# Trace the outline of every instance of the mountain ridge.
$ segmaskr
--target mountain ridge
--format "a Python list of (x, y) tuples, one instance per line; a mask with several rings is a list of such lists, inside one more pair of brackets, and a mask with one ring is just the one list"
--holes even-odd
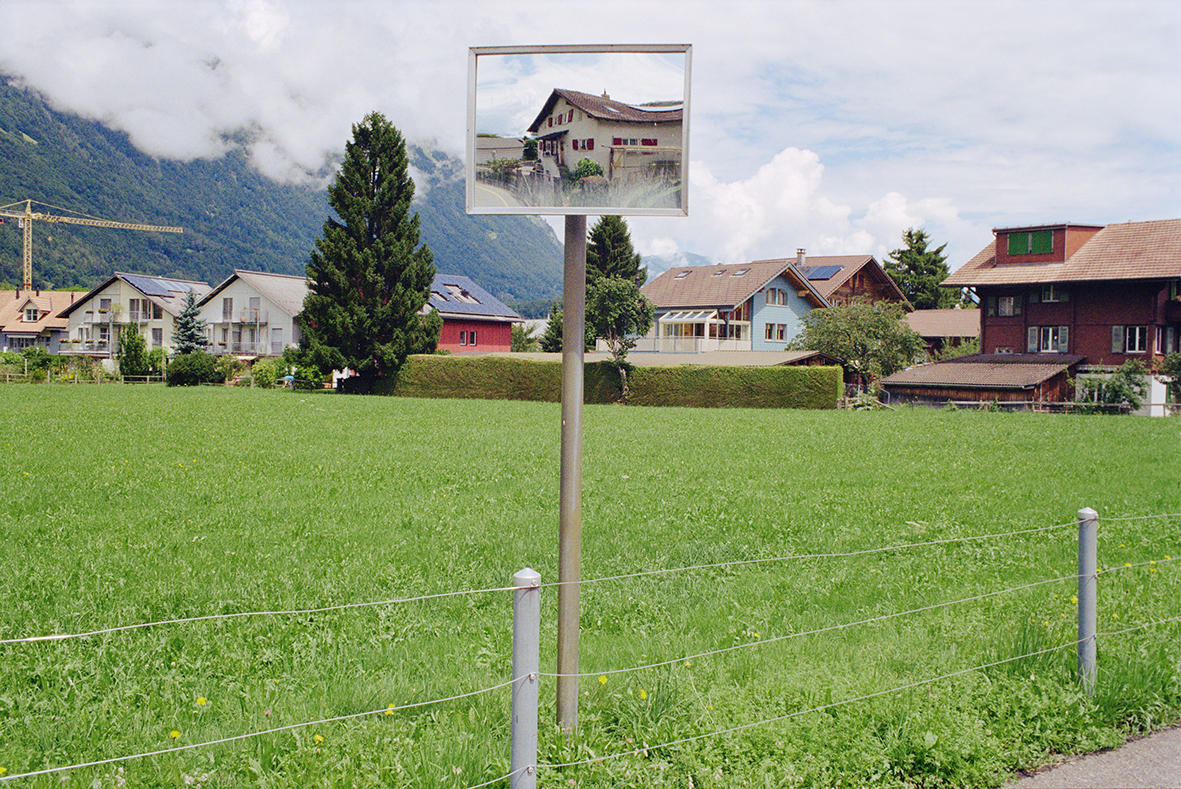
[[(218, 283), (236, 268), (302, 275), (315, 240), (330, 212), (325, 187), (275, 183), (253, 169), (240, 147), (217, 159), (182, 162), (152, 158), (132, 146), (126, 134), (72, 114), (53, 109), (36, 93), (19, 87), (0, 74), (0, 203), (27, 199), (118, 221), (183, 226), (183, 235), (113, 230), (37, 222), (33, 232), (34, 286), (45, 288), (91, 288), (118, 269)], [(409, 144), (408, 153), (416, 179), (415, 209), (420, 215), (421, 240), (431, 249), (439, 272), (470, 276), (503, 301), (511, 304), (555, 297), (560, 292), (562, 249), (551, 227), (538, 217), (468, 216), (464, 209), (463, 163), (444, 153)], [(0, 287), (21, 282), (21, 235), (14, 220), (0, 226)]]

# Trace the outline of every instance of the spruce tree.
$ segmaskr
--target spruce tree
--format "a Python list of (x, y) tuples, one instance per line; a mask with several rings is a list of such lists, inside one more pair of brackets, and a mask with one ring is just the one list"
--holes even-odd
[(185, 296), (185, 305), (176, 321), (173, 333), (173, 344), (177, 354), (187, 354), (206, 348), (205, 331), (205, 322), (199, 319), (199, 311), (194, 293), (190, 289)]
[(647, 269), (641, 265), (641, 256), (634, 251), (626, 222), (619, 216), (602, 216), (588, 234), (587, 255), (587, 279), (589, 284), (601, 277), (608, 277), (628, 280), (633, 282), (638, 286), (643, 285), (647, 277)]
[(928, 250), (929, 238), (924, 230), (909, 228), (902, 234), (905, 247), (891, 251), (884, 265), (885, 270), (916, 309), (930, 309), (954, 306), (957, 299), (955, 292), (938, 287), (940, 283), (950, 275), (943, 251), (946, 243), (932, 250)]
[(399, 131), (379, 112), (372, 112), (352, 128), (352, 140), (346, 144), (345, 158), (329, 191), (329, 202), (336, 215), (327, 218), (307, 267), (309, 290), (302, 313), (303, 347), (307, 360), (322, 370), (349, 367), (358, 375), (346, 380), (346, 390), (366, 392), (392, 385), (393, 378), (408, 354), (434, 350), (442, 321), (436, 313), (420, 314), (427, 301), (435, 270), (430, 249), (419, 243), (419, 217), (410, 210), (415, 187), (409, 175), (405, 142)]

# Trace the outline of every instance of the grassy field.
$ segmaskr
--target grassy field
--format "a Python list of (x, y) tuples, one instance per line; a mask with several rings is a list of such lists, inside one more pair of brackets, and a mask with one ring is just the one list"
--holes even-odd
[[(15, 385), (1, 387), (0, 639), (235, 611), (314, 607), (503, 585), (524, 565), (556, 581), (558, 405), (539, 403), (368, 398), (240, 389)], [(925, 411), (830, 412), (589, 407), (585, 415), (584, 577), (794, 553), (839, 551), (1070, 523), (1081, 506), (1107, 517), (1181, 513), (1181, 420)], [(867, 625), (763, 645), (767, 639), (1075, 573), (1075, 530), (1067, 529), (847, 558), (768, 563), (592, 584), (583, 589), (582, 669), (603, 672), (746, 643), (754, 646), (657, 669), (583, 679), (580, 729), (570, 738), (555, 731), (553, 680), (543, 681), (541, 763), (574, 761), (717, 732), (1069, 642), (1075, 637), (1074, 579)], [(511, 598), (501, 592), (323, 613), (186, 623), (67, 641), (0, 645), (0, 768), (9, 774), (190, 744), (283, 725), (450, 696), (502, 683), (510, 677)], [(1098, 692), (1089, 699), (1073, 683), (1074, 647), (815, 713), (586, 766), (538, 771), (541, 786), (990, 786), (1057, 753), (1115, 745), (1128, 734), (1181, 718), (1181, 627), (1176, 623), (1100, 639)], [(17, 782), (18, 786), (470, 786), (508, 772), (509, 691), (502, 689), (472, 698)], [(1099, 629), (1115, 630), (1178, 614), (1181, 584), (1179, 517), (1100, 522)], [(543, 591), (542, 669), (554, 672), (556, 593)]]

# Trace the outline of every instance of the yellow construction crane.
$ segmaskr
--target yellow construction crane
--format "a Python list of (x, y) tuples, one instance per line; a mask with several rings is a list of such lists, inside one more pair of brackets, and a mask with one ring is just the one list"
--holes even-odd
[(6, 205), (0, 206), (0, 217), (17, 219), (23, 231), (23, 289), (28, 290), (32, 288), (32, 226), (34, 221), (40, 221), (129, 230), (150, 231), (178, 233), (184, 232), (181, 227), (176, 227), (124, 222), (103, 219), (39, 202), (36, 205), (55, 210), (70, 212), (69, 216), (33, 211), (34, 200), (28, 199)]

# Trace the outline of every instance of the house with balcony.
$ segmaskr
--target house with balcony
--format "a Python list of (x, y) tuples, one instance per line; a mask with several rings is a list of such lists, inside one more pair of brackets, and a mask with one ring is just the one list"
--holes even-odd
[(701, 353), (713, 351), (783, 351), (801, 330), (803, 317), (813, 309), (828, 307), (829, 303), (812, 281), (799, 270), (791, 258), (738, 264), (674, 267), (642, 286), (641, 291), (655, 306), (654, 325), (646, 336), (639, 339), (634, 350), (669, 353)]
[(189, 292), (199, 301), (210, 289), (208, 283), (147, 275), (118, 272), (67, 306), (56, 315), (67, 320), (67, 338), (60, 345), (61, 353), (111, 358), (117, 348), (119, 333), (131, 327), (144, 337), (148, 349), (160, 348), (171, 349), (176, 318), (183, 310)]
[[(959, 360), (960, 367), (943, 362), (925, 366), (923, 388), (948, 388), (961, 379), (965, 364), (987, 365), (995, 363), (1052, 366), (1081, 372), (1110, 370), (1136, 358), (1150, 368), (1167, 353), (1181, 351), (1181, 218), (1105, 225), (1057, 224), (996, 228), (985, 248), (941, 283), (946, 287), (973, 287), (980, 301), (979, 354)], [(978, 398), (991, 400), (997, 396), (984, 377), (977, 383)], [(887, 387), (915, 389), (916, 382), (889, 377), (882, 383)], [(1073, 394), (1059, 387), (1047, 399), (1061, 399)], [(1019, 376), (1023, 369), (1006, 366), (1010, 379)]]
[(20, 352), (29, 347), (37, 346), (54, 355), (63, 352), (62, 341), (67, 339), (68, 319), (59, 317), (59, 313), (79, 298), (85, 296), (84, 292), (63, 291), (19, 290), (15, 291), (0, 291), (0, 351)]
[(630, 104), (611, 99), (608, 94), (595, 95), (567, 89), (554, 89), (527, 130), (538, 140), (540, 163), (549, 177), (558, 178), (563, 170), (572, 169), (580, 159), (589, 159), (600, 164), (607, 181), (619, 181), (633, 175), (660, 173), (679, 175), (681, 164), (683, 101), (661, 101), (639, 104)]
[(282, 354), (285, 348), (298, 346), (301, 335), (298, 321), (308, 289), (306, 277), (235, 269), (233, 273), (204, 296), (199, 303), (200, 317), (205, 323), (209, 351), (216, 355), (230, 354), (243, 357), (277, 356)]

